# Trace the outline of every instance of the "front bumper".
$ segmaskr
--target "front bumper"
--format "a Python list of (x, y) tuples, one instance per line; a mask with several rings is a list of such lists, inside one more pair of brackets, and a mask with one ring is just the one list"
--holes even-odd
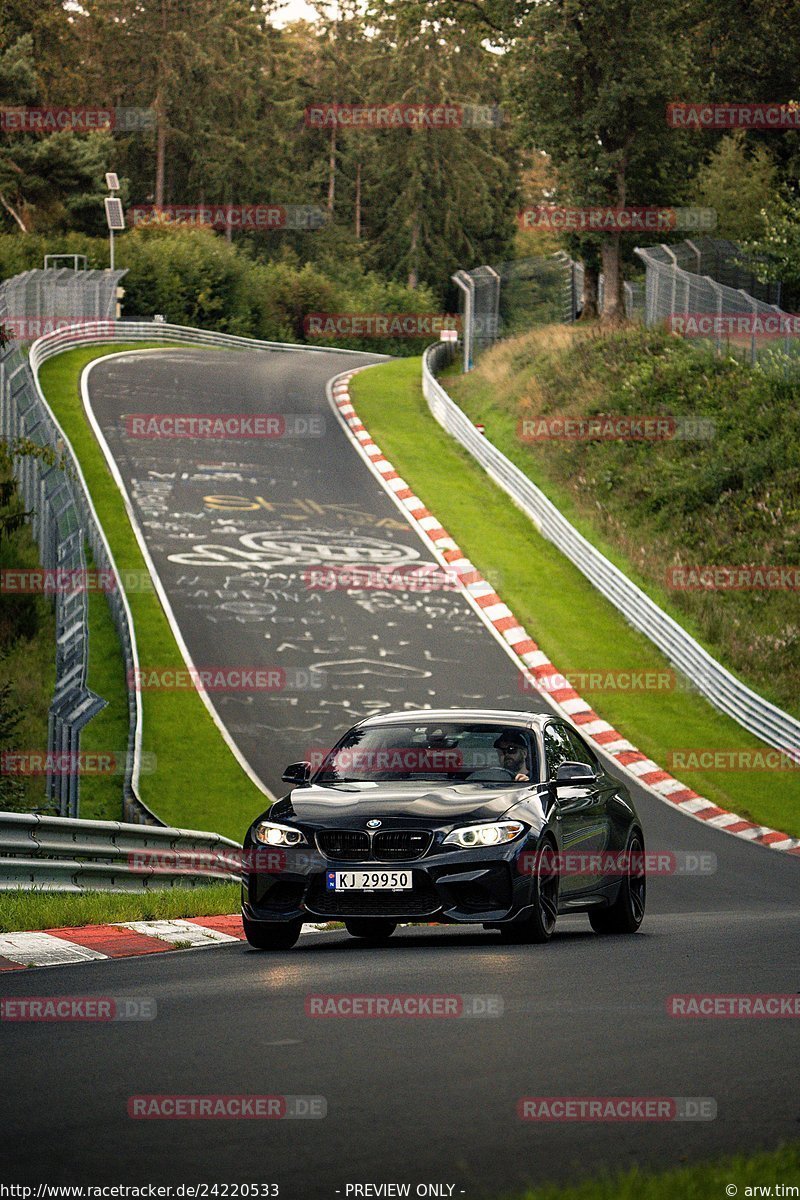
[[(289, 848), (279, 870), (251, 872), (243, 877), (242, 911), (250, 921), (335, 920), (370, 917), (411, 921), (428, 920), (461, 923), (499, 922), (516, 919), (530, 903), (531, 879), (518, 865), (518, 860), (529, 848), (524, 841), (503, 847), (432, 852), (419, 859), (386, 863), (345, 861), (329, 859), (313, 847)], [(325, 878), (330, 871), (373, 870), (377, 867), (412, 871), (413, 887), (411, 891), (328, 891)]]

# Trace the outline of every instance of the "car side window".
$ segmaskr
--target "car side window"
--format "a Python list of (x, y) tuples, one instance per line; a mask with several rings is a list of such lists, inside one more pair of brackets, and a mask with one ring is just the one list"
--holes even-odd
[(566, 728), (555, 723), (550, 723), (545, 726), (543, 736), (548, 779), (554, 780), (559, 766), (566, 761), (572, 761), (572, 751)]
[(580, 737), (573, 729), (565, 729), (572, 749), (571, 756), (571, 761), (583, 763), (590, 766), (595, 773), (598, 767), (598, 761)]

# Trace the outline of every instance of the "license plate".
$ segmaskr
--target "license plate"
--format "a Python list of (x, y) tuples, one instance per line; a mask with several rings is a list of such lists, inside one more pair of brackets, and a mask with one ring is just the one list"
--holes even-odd
[(327, 890), (336, 891), (352, 890), (365, 891), (385, 890), (402, 891), (413, 889), (412, 872), (407, 870), (356, 870), (352, 871), (328, 871), (326, 878)]

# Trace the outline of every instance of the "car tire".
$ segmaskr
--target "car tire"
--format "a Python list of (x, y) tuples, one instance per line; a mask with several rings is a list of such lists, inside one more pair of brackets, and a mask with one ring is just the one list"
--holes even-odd
[(543, 843), (536, 855), (534, 874), (534, 886), (533, 907), (529, 915), (523, 920), (499, 926), (502, 939), (510, 944), (544, 944), (550, 941), (556, 925), (558, 910), (559, 879), (556, 860), (556, 850), (554, 844), (548, 841)]
[[(644, 918), (646, 902), (646, 879), (643, 840), (638, 830), (633, 830), (629, 836), (626, 847), (626, 854), (632, 855), (629, 868), (620, 885), (617, 897), (610, 906), (589, 912), (589, 918), (593, 931), (602, 934), (631, 934), (637, 932)], [(638, 855), (638, 865), (634, 855)]]
[(344, 921), (346, 930), (351, 936), (365, 940), (376, 941), (388, 940), (397, 928), (397, 923), (386, 919), (372, 918), (357, 918)]
[(259, 950), (288, 950), (292, 948), (299, 938), (302, 927), (302, 921), (280, 922), (273, 922), (253, 921), (243, 916), (243, 923), (244, 931), (247, 941), (252, 948)]

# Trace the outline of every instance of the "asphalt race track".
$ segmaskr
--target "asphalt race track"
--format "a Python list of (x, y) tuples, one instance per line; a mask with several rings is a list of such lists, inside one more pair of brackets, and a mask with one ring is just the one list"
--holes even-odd
[[(800, 861), (741, 841), (685, 816), (632, 783), (649, 849), (713, 855), (714, 873), (651, 878), (646, 923), (636, 937), (603, 939), (592, 933), (585, 917), (562, 918), (550, 946), (502, 946), (494, 933), (452, 927), (400, 929), (387, 947), (366, 947), (342, 932), (305, 934), (290, 954), (262, 955), (243, 944), (4, 975), (2, 995), (152, 996), (158, 1015), (149, 1022), (1, 1025), (0, 1156), (2, 1182), (138, 1183), (279, 1182), (281, 1196), (298, 1200), (343, 1196), (349, 1184), (454, 1184), (453, 1196), (490, 1197), (529, 1183), (579, 1178), (607, 1167), (664, 1166), (759, 1148), (800, 1137), (797, 1021), (776, 1019), (677, 1019), (667, 1014), (667, 997), (687, 993), (798, 993), (800, 989)], [(520, 694), (514, 665), (458, 594), (358, 599), (345, 592), (312, 592), (301, 576), (320, 546), (361, 547), (362, 562), (430, 561), (429, 554), (348, 443), (325, 400), (324, 381), (355, 362), (348, 356), (180, 352), (127, 356), (92, 371), (91, 400), (135, 503), (148, 543), (195, 665), (274, 665), (321, 675), (320, 687), (212, 697), (233, 737), (266, 784), (277, 791), (280, 768), (368, 712), (418, 704), (535, 707), (536, 696)], [(240, 443), (138, 440), (124, 434), (123, 413), (278, 412), (325, 416), (325, 437)], [(327, 1117), (319, 1120), (131, 1120), (127, 1099), (143, 1094), (276, 1094), (326, 1097)], [(515, 1112), (520, 1097), (706, 1097), (716, 1101), (716, 1120), (625, 1123), (521, 1122)], [(306, 996), (322, 993), (460, 994), (499, 997), (501, 1016), (446, 1019), (316, 1019), (306, 1015)], [(221, 509), (223, 494), (254, 507)]]
[[(359, 593), (310, 587), (309, 570), (360, 566), (373, 572), (435, 564), (430, 552), (356, 454), (325, 398), (325, 380), (363, 361), (343, 354), (190, 351), (126, 356), (95, 366), (90, 377), (91, 404), (117, 463), (197, 670), (272, 667), (286, 684), (274, 691), (211, 691), (210, 698), (248, 761), (271, 790), (280, 795), (282, 769), (314, 748), (327, 747), (358, 718), (395, 708), (483, 704), (488, 679), (494, 680), (493, 704), (514, 709), (526, 700), (514, 662), (490, 636), (469, 604), (453, 588), (413, 593), (372, 589)], [(200, 441), (132, 437), (128, 432), (130, 413), (222, 413), (294, 414), (321, 422), (322, 436)]]

